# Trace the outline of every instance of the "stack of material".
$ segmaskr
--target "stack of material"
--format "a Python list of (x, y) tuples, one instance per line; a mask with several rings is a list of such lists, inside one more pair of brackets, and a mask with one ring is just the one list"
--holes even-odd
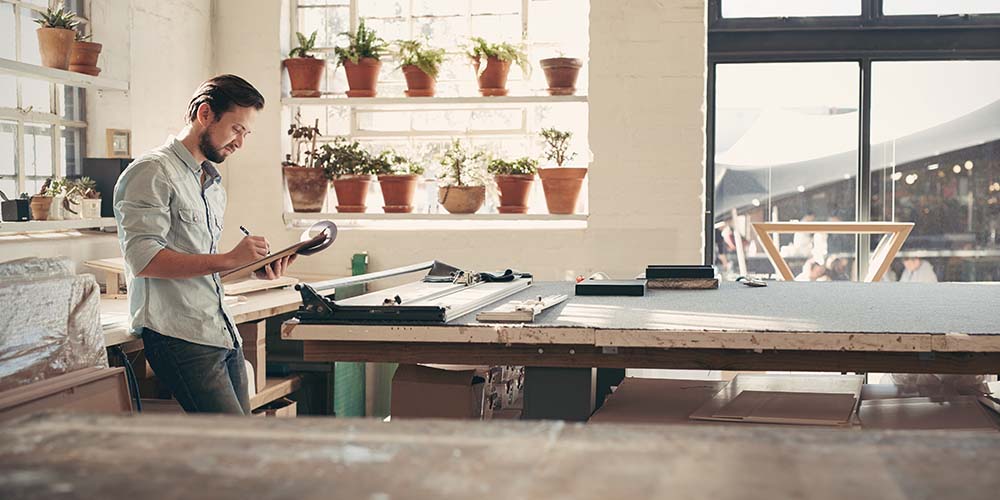
[(846, 426), (851, 424), (851, 419), (859, 401), (864, 378), (860, 375), (773, 375), (741, 374), (689, 417), (693, 419), (714, 421)]
[(940, 394), (932, 397), (912, 396), (901, 387), (892, 385), (866, 385), (862, 394), (863, 399), (858, 413), (862, 428), (870, 429), (977, 430), (996, 431), (1000, 426), (1000, 403), (997, 399), (996, 391), (984, 384), (980, 390), (965, 395), (953, 394)]
[(99, 313), (100, 288), (92, 275), (76, 275), (71, 260), (64, 258), (45, 259), (30, 258), (0, 263), (0, 303), (4, 309), (0, 316), (0, 355), (0, 391), (20, 386), (89, 367), (108, 367)]
[(684, 424), (690, 422), (689, 415), (701, 406), (728, 383), (723, 381), (626, 378), (606, 400), (602, 406), (588, 421), (594, 423), (638, 423), (661, 424)]

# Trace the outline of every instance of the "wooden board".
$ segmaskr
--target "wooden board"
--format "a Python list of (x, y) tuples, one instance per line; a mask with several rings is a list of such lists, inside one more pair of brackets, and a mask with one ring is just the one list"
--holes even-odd
[(0, 427), (0, 474), (6, 498), (141, 499), (145, 500), (211, 497), (215, 500), (308, 498), (447, 500), (483, 496), (500, 499), (571, 499), (588, 500), (670, 498), (861, 500), (902, 500), (908, 498), (994, 499), (1000, 488), (1000, 474), (990, 473), (1000, 460), (1000, 433), (839, 431), (800, 427), (593, 425), (514, 421), (475, 422), (422, 420), (386, 423), (365, 419), (257, 419), (241, 417), (186, 415), (146, 415), (136, 418), (71, 415), (44, 415)]
[(664, 279), (646, 279), (647, 288), (654, 289), (717, 289), (719, 286), (719, 278), (693, 279)]
[(101, 368), (93, 367), (75, 371), (5, 391), (0, 392), (0, 421), (43, 411), (71, 411), (95, 413), (132, 413), (132, 403), (124, 373), (124, 368)]
[(264, 387), (258, 390), (256, 394), (250, 398), (250, 403), (251, 409), (255, 409), (277, 399), (288, 395), (297, 390), (301, 385), (301, 376), (297, 375), (280, 378), (268, 378)]
[[(740, 420), (738, 413), (744, 410), (726, 412), (726, 408), (739, 398), (744, 391), (755, 391), (759, 393), (777, 393), (847, 394), (851, 397), (851, 411), (859, 400), (864, 377), (860, 375), (783, 375), (739, 374), (734, 380), (692, 414), (690, 418), (699, 420), (732, 421)], [(809, 424), (826, 425), (847, 424), (847, 421), (831, 419), (799, 418), (808, 415), (815, 415), (814, 411), (809, 410), (797, 411), (786, 404), (775, 408), (788, 410), (787, 416), (771, 414), (759, 420), (774, 423)], [(782, 402), (793, 405), (797, 403), (818, 403), (807, 398), (796, 401), (793, 396)], [(743, 420), (754, 421), (749, 416), (753, 413), (749, 411)], [(839, 408), (840, 401), (835, 399), (833, 407)], [(829, 401), (818, 402), (825, 406)], [(766, 398), (768, 394), (757, 394)]]
[(241, 295), (254, 292), (276, 288), (282, 288), (294, 285), (300, 281), (296, 278), (287, 276), (283, 276), (274, 280), (256, 279), (250, 279), (234, 282), (224, 284), (224, 293), (227, 295)]
[(713, 414), (713, 418), (720, 421), (813, 425), (849, 425), (857, 400), (853, 394), (760, 391), (744, 390), (733, 399)]
[(958, 429), (997, 430), (996, 423), (975, 396), (956, 396), (944, 398), (933, 398), (921, 397), (864, 401), (859, 410), (859, 418), (863, 428), (874, 429), (931, 429), (935, 430)]

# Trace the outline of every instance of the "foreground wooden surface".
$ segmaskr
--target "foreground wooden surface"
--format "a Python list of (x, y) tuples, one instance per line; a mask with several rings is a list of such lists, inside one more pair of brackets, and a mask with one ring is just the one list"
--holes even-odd
[(504, 498), (630, 499), (635, 498), (814, 498), (818, 499), (995, 498), (1000, 482), (994, 466), (1000, 459), (1000, 434), (961, 432), (865, 432), (800, 428), (580, 425), (546, 422), (401, 421), (389, 424), (373, 421), (337, 419), (261, 419), (177, 416), (112, 417), (48, 415), (17, 421), (0, 429), (0, 480), (5, 498), (155, 499), (206, 498), (220, 499), (337, 498), (379, 499)]

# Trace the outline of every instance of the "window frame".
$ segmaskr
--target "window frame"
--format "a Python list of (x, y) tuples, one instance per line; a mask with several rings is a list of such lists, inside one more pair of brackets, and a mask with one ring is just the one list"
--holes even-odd
[[(81, 159), (86, 156), (86, 135), (87, 125), (85, 113), (84, 120), (73, 120), (64, 118), (59, 93), (73, 87), (46, 81), (51, 112), (40, 112), (24, 107), (23, 82), (32, 78), (14, 76), (16, 97), (14, 108), (0, 107), (0, 120), (15, 123), (15, 156), (16, 160), (14, 176), (0, 176), (4, 180), (15, 180), (16, 188), (15, 196), (27, 191), (27, 181), (47, 177), (64, 177), (66, 173), (65, 151), (62, 146), (62, 128), (79, 130), (83, 139), (78, 146)], [(27, 176), (25, 158), (25, 128), (27, 124), (49, 126), (51, 130), (49, 137), (52, 142), (51, 153), (52, 174), (47, 176)], [(16, 61), (23, 61), (22, 26), (20, 19), (23, 14), (22, 9), (27, 10), (30, 17), (34, 13), (46, 12), (46, 8), (19, 0), (0, 0), (0, 4), (8, 4), (12, 6), (14, 19), (14, 56)], [(86, 27), (85, 31), (89, 33), (91, 24), (89, 17), (79, 16), (80, 24)], [(79, 108), (85, 111), (86, 103), (85, 92), (80, 92)], [(90, 12), (90, 0), (80, 0), (85, 14)]]
[[(859, 124), (856, 214), (858, 221), (869, 221), (871, 208), (871, 78), (873, 62), (902, 61), (1000, 60), (1000, 14), (945, 16), (924, 15), (912, 16), (886, 16), (882, 14), (882, 0), (862, 0), (862, 16), (795, 18), (750, 18), (726, 19), (721, 17), (721, 0), (708, 0), (708, 41), (706, 92), (706, 184), (704, 233), (705, 263), (711, 266), (715, 261), (714, 233), (715, 207), (715, 171), (716, 65), (725, 63), (822, 62), (856, 62), (860, 65), (859, 92)], [(855, 266), (859, 276), (865, 274), (870, 254), (870, 237), (862, 234), (857, 241)]]

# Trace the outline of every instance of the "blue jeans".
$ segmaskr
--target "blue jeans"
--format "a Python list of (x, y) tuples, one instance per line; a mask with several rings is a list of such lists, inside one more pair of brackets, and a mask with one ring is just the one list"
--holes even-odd
[(240, 349), (227, 349), (202, 345), (163, 335), (149, 329), (144, 329), (142, 335), (146, 358), (156, 375), (171, 392), (186, 412), (222, 413), (244, 415), (250, 415), (248, 385), (244, 357)]

